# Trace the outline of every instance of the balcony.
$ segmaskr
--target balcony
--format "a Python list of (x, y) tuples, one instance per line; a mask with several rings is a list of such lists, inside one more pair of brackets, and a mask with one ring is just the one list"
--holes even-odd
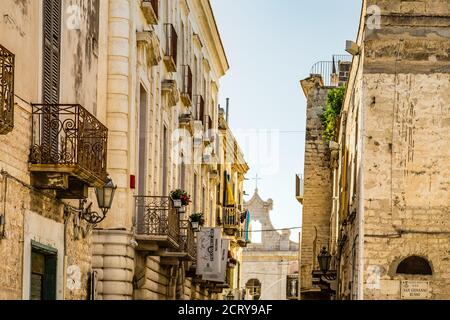
[[(135, 196), (136, 205), (135, 236), (138, 243), (137, 250), (152, 252), (163, 257), (164, 253), (161, 249), (174, 250), (179, 250), (181, 237), (179, 215), (177, 211), (173, 206), (172, 200), (168, 197), (164, 196)], [(180, 255), (174, 254), (175, 258)]]
[(304, 196), (304, 179), (303, 175), (296, 175), (296, 199), (302, 204), (303, 204)]
[(13, 130), (14, 126), (14, 80), (15, 60), (15, 56), (5, 48), (0, 45), (0, 135), (8, 134)]
[(171, 72), (176, 72), (177, 66), (177, 50), (178, 38), (177, 34), (173, 25), (169, 23), (164, 24), (165, 38), (165, 43), (164, 62), (168, 71)]
[(196, 261), (196, 255), (197, 257), (196, 250), (197, 252), (196, 247), (195, 234), (192, 228), (190, 221), (186, 220), (182, 220), (184, 221), (181, 221), (181, 227), (180, 246), (181, 250), (185, 255), (186, 260), (192, 261)]
[(102, 124), (90, 113), (80, 105), (32, 104), (32, 144), (30, 150), (29, 169), (33, 173), (32, 180), (34, 186), (43, 189), (56, 189), (58, 197), (68, 199), (79, 199), (87, 197), (87, 187), (102, 187), (106, 181), (107, 173), (107, 147), (108, 129)]
[(240, 227), (240, 213), (235, 206), (231, 207), (223, 207), (223, 212), (222, 210), (223, 217), (222, 221), (223, 225), (222, 225), (225, 233), (230, 236), (234, 236), (239, 229)]
[(183, 65), (182, 68), (182, 78), (183, 76), (181, 95), (181, 99), (185, 106), (189, 107), (192, 103), (193, 94), (192, 88), (193, 82), (193, 78), (190, 66), (188, 65)]
[(158, 24), (159, 14), (159, 0), (142, 0), (141, 4), (141, 8), (148, 23), (154, 25)]

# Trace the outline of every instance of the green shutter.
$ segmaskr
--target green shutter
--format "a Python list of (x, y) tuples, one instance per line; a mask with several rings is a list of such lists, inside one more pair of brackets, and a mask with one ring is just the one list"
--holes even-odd
[[(61, 11), (62, 9), (60, 0), (43, 0), (43, 49), (42, 60), (43, 66), (42, 77), (42, 102), (46, 104), (58, 104), (60, 93), (60, 58), (61, 36)], [(58, 145), (58, 127), (50, 124), (54, 121), (58, 121), (57, 107), (51, 107), (43, 118), (43, 124), (42, 137), (43, 143), (51, 152), (51, 157), (57, 161)]]
[(56, 293), (57, 259), (57, 255), (46, 255), (45, 258), (45, 271), (43, 281), (43, 300), (56, 300)]

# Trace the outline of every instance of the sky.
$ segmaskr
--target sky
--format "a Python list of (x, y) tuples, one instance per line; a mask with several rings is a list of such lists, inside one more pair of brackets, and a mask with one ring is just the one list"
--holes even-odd
[[(250, 167), (245, 184), (246, 201), (253, 195), (256, 185), (255, 176), (259, 175), (258, 186), (259, 194), (265, 200), (271, 198), (274, 204), (271, 219), (275, 228), (292, 228), (301, 226), (301, 206), (295, 198), (295, 174), (303, 173), (304, 157), (306, 113), (306, 100), (298, 82), (307, 77), (314, 63), (320, 61), (330, 61), (333, 54), (345, 54), (345, 40), (356, 40), (362, 1), (356, 0), (339, 1), (335, 0), (211, 0), (216, 20), (230, 65), (230, 69), (220, 82), (220, 103), (224, 108), (226, 99), (230, 97), (229, 123)], [(291, 239), (298, 241), (299, 230), (292, 230)]]

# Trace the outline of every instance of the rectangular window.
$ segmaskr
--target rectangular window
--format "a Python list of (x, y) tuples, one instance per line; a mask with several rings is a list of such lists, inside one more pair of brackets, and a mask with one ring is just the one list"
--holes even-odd
[[(45, 104), (59, 104), (60, 92), (60, 61), (61, 39), (61, 1), (43, 0), (43, 28), (42, 69), (42, 102)], [(52, 106), (52, 110), (42, 120), (42, 142), (51, 152), (53, 158), (58, 159), (58, 129), (52, 124), (58, 121), (58, 106)]]
[(166, 126), (163, 126), (163, 136), (162, 157), (162, 195), (166, 196), (167, 194), (168, 196), (168, 188), (167, 184), (168, 174), (168, 143), (167, 130)]
[(193, 209), (195, 213), (197, 209), (197, 187), (198, 183), (197, 178), (197, 174), (194, 174), (194, 181), (193, 198)]
[(146, 91), (141, 85), (140, 90), (140, 97), (139, 120), (139, 148), (138, 146), (139, 154), (138, 179), (138, 194), (144, 196), (146, 195), (147, 165), (147, 115), (148, 96)]
[(30, 300), (56, 300), (56, 288), (57, 266), (57, 254), (56, 250), (49, 250), (37, 245), (32, 245), (31, 256), (30, 295)]

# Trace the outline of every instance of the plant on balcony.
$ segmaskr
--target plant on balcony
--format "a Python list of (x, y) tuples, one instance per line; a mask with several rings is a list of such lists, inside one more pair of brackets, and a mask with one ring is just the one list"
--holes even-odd
[(342, 86), (334, 89), (331, 89), (328, 93), (327, 99), (326, 106), (321, 117), (322, 122), (323, 126), (323, 139), (328, 142), (334, 140), (336, 133), (336, 123), (337, 119), (341, 112), (345, 96), (346, 87)]
[(200, 226), (201, 227), (204, 226), (205, 222), (204, 215), (203, 213), (194, 213), (190, 215), (189, 219), (194, 230), (198, 230)]
[(185, 190), (177, 189), (170, 193), (170, 196), (174, 204), (174, 207), (179, 208), (182, 206), (187, 206), (189, 205), (191, 201), (190, 197)]

